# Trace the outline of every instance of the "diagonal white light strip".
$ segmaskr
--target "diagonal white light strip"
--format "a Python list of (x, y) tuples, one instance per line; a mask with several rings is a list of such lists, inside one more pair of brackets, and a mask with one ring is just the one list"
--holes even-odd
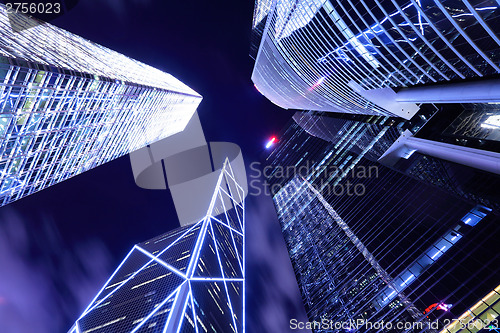
[(483, 28), (483, 29), (487, 31), (490, 37), (499, 45), (500, 45), (500, 40), (496, 35), (495, 33), (477, 12), (478, 9), (474, 9), (474, 7), (466, 0), (462, 0), (462, 1), (468, 9), (471, 14), (473, 15)]
[(181, 285), (176, 288), (171, 294), (154, 309), (148, 316), (143, 319), (139, 325), (134, 328), (130, 333), (134, 333), (135, 332), (146, 323), (146, 321), (154, 315), (167, 301), (171, 299), (171, 297), (175, 294), (177, 298), (178, 294), (178, 293), (183, 284), (187, 282), (185, 280)]
[(373, 55), (372, 52), (368, 51), (363, 44), (359, 41), (357, 37), (351, 30), (328, 0), (325, 4), (329, 11), (328, 15), (335, 23), (341, 32), (347, 40), (347, 43), (350, 43), (355, 50), (373, 67), (376, 68), (380, 66), (380, 64)]
[[(234, 196), (226, 191), (225, 189), (221, 188), (222, 191), (230, 198), (233, 205), (237, 205), (243, 208), (243, 205), (236, 200)], [(226, 183), (228, 183), (229, 185), (229, 183), (226, 177)], [(240, 196), (239, 194), (238, 192), (238, 196)], [(233, 179), (232, 179), (233, 181), (235, 180)], [(231, 190), (230, 188), (229, 190)]]
[(200, 254), (201, 248), (203, 244), (206, 235), (209, 218), (205, 217), (203, 224), (193, 251), (192, 256), (187, 269), (186, 271), (186, 275), (188, 279), (192, 277), (198, 261)]
[(173, 242), (167, 247), (161, 251), (158, 255), (164, 254), (163, 253), (174, 245), (178, 243), (182, 238), (189, 233), (199, 225), (204, 220), (201, 220), (196, 223), (190, 228), (181, 235)]
[[(153, 262), (153, 260), (149, 260), (151, 261), (146, 262), (140, 269), (133, 273), (130, 277), (125, 280), (102, 299), (89, 309), (80, 316), (77, 321), (81, 319), (82, 317), (90, 312), (100, 305), (106, 299), (113, 294), (125, 284), (133, 278), (146, 267), (151, 263)], [(132, 251), (136, 249), (135, 245)]]
[(232, 307), (232, 301), (229, 295), (227, 284), (226, 280), (225, 282), (224, 280), (224, 286), (226, 293), (228, 303), (231, 314), (231, 316), (236, 333), (238, 333), (239, 330), (237, 324), (236, 326), (236, 322), (233, 308)]
[(470, 46), (474, 48), (479, 55), (487, 62), (498, 72), (500, 72), (500, 68), (484, 53), (468, 35), (458, 24), (454, 18), (450, 15), (447, 9), (443, 6), (439, 0), (434, 0), (434, 2), (449, 21), (466, 41), (468, 42)]
[[(206, 216), (212, 216), (213, 214), (213, 210), (217, 196), (221, 187), (221, 185), (224, 174), (225, 173), (221, 172), (218, 178), (217, 184), (216, 184), (214, 193), (211, 200), (208, 211)], [(227, 161), (225, 161), (222, 169), (225, 169), (227, 164), (228, 164), (228, 159), (225, 160)]]
[[(229, 219), (227, 214), (227, 210), (225, 206), (223, 197), (221, 193), (219, 191), (219, 197), (221, 201), (221, 203), (223, 207), (223, 213), (218, 215), (216, 216), (219, 216), (223, 214), (226, 218), (227, 223), (227, 227), (231, 228), (230, 220)], [(226, 224), (221, 221), (225, 226)]]
[[(226, 169), (225, 171), (226, 181), (229, 185), (228, 177), (231, 181), (231, 184), (235, 185), (236, 187), (235, 189), (237, 193), (235, 195), (231, 195), (231, 197), (234, 197), (233, 200), (239, 202), (243, 201), (244, 199), (244, 197), (242, 197), (242, 193), (244, 194), (245, 191), (243, 189), (236, 181), (236, 180), (233, 174), (232, 176)], [(235, 198), (236, 195), (237, 195), (238, 198)], [(232, 192), (230, 187), (229, 191), (230, 190)], [(241, 194), (240, 192), (241, 189)]]
[[(179, 333), (181, 328), (182, 328), (185, 317), (185, 316), (187, 305), (191, 296), (191, 291), (189, 291), (188, 296), (185, 301), (183, 307), (182, 314), (182, 318), (178, 327), (176, 333)], [(168, 327), (168, 322), (167, 322), (164, 329), (163, 333), (170, 333), (166, 331)], [(187, 281), (186, 283), (188, 283)]]
[[(233, 202), (239, 206), (242, 207), (242, 205), (238, 202), (236, 200), (233, 195), (232, 195), (226, 191), (226, 190), (221, 187), (221, 189), (231, 200)], [(227, 180), (227, 179), (226, 177), (226, 182), (229, 183)], [(239, 194), (238, 192), (238, 196), (240, 196)]]
[[(237, 248), (233, 233), (231, 231), (231, 236), (234, 247), (235, 250), (237, 255), (236, 255), (238, 262), (240, 266), (241, 271), (244, 277), (244, 274), (242, 260), (244, 258), (240, 259), (240, 255), (238, 255), (238, 246)], [(243, 253), (242, 256), (243, 258)], [(244, 239), (244, 236), (243, 237)]]
[[(418, 19), (421, 31), (421, 34), (424, 35), (424, 31), (420, 12), (416, 11), (418, 12)], [(422, 7), (420, 1), (421, 0), (416, 0), (417, 3), (419, 7)]]
[(218, 249), (217, 239), (213, 229), (212, 224), (210, 224), (210, 228), (212, 233), (215, 247), (216, 253), (218, 260), (219, 265), (221, 272), (221, 278), (223, 279), (225, 278), (224, 269), (222, 265), (221, 260)]
[[(213, 210), (217, 196), (221, 187), (222, 180), (223, 178), (224, 172), (221, 172), (218, 179), (213, 196), (212, 197), (210, 205), (202, 227), (202, 230), (200, 231), (201, 235), (198, 239), (193, 252), (193, 256), (189, 264), (186, 274), (188, 278), (193, 277), (194, 271), (200, 255), (200, 251), (206, 234), (206, 230), (208, 226), (209, 221), (213, 214)], [(229, 159), (226, 158), (222, 170), (226, 169), (226, 168), (229, 163)]]
[[(229, 171), (228, 172), (226, 168), (226, 171), (234, 181), (234, 183), (238, 188), (242, 190), (243, 194), (244, 192), (244, 190), (242, 186), (237, 182), (232, 168), (231, 163), (230, 163), (228, 158), (227, 157), (225, 162), (227, 163)], [(230, 170), (230, 174), (229, 172)], [(243, 199), (242, 197), (241, 199)]]
[[(224, 270), (218, 249), (219, 246), (215, 232), (214, 232), (212, 224), (210, 224), (210, 229), (211, 229), (214, 240), (216, 252), (222, 276), (222, 282), (223, 282), (226, 293), (228, 303), (231, 313), (231, 315), (235, 331), (238, 332), (234, 316), (234, 311), (233, 313), (231, 302), (227, 288), (227, 285), (225, 280), (228, 280), (225, 276)], [(215, 280), (210, 280), (213, 281)]]
[(219, 278), (201, 277), (192, 277), (194, 278), (190, 278), (189, 281), (207, 281), (222, 282), (226, 281), (231, 282), (243, 282), (244, 280), (244, 278)]
[[(227, 192), (221, 187), (221, 191), (222, 191), (230, 198), (231, 202), (232, 205), (237, 217), (237, 218), (241, 228), (242, 226), (242, 224), (237, 211), (236, 206), (239, 204), (235, 201), (234, 197)], [(229, 215), (227, 212), (230, 210), (226, 209), (222, 195), (220, 195), (221, 200), (224, 208), (224, 213), (228, 222), (228, 227), (234, 230), (231, 226), (230, 223)], [(229, 189), (230, 187), (228, 181), (226, 177), (226, 182)], [(232, 180), (235, 182), (234, 177)], [(240, 205), (241, 209), (242, 208), (244, 207)]]
[[(137, 249), (144, 254), (152, 259), (152, 260), (157, 262), (163, 266), (168, 269), (185, 279), (186, 279), (186, 275), (174, 267), (164, 261), (157, 256), (161, 255), (155, 256), (150, 253), (142, 248), (138, 246), (137, 245)], [(163, 253), (163, 252), (164, 251), (160, 252)]]
[[(181, 286), (188, 282), (186, 281), (184, 281), (178, 289), (179, 289), (172, 304), (172, 307), (167, 318), (166, 323), (164, 328), (163, 333), (165, 333), (168, 327), (171, 320), (172, 320), (172, 316), (175, 311), (173, 311), (173, 307), (175, 307), (178, 299), (181, 292)], [(182, 319), (181, 322), (182, 324)], [(179, 326), (181, 326), (180, 324)]]
[[(79, 320), (85, 315), (94, 309), (111, 295), (115, 292), (134, 277), (147, 266), (155, 260), (151, 259), (138, 270), (114, 289), (102, 299), (97, 303), (89, 309), (89, 306), (87, 309), (78, 319)], [(192, 230), (199, 224), (203, 221), (200, 221), (194, 225), (180, 236), (171, 244), (160, 252), (158, 256), (162, 255), (162, 254)], [(119, 267), (121, 267), (125, 261), (129, 256), (135, 249), (139, 250), (145, 254), (139, 246), (135, 245), (124, 260)], [(94, 301), (99, 295), (109, 282), (110, 282), (114, 275), (107, 281), (107, 283), (95, 298)], [(186, 276), (182, 272), (181, 275), (186, 280)], [(118, 271), (118, 267), (114, 274)], [(148, 253), (150, 252), (145, 251)]]
[[(231, 231), (229, 231), (230, 234), (233, 241), (234, 248), (233, 249), (235, 253), (235, 256), (237, 260), (241, 270), (241, 271), (243, 275), (243, 269), (240, 260), (238, 252), (239, 252), (237, 247), (236, 246), (233, 235)], [(217, 219), (215, 218), (211, 218), (213, 219), (217, 222), (221, 223), (224, 228), (229, 229), (242, 236), (243, 238), (244, 236), (244, 235), (232, 228), (223, 223)], [(230, 247), (230, 244), (227, 246)], [(214, 236), (215, 238), (215, 235)]]
[[(234, 325), (236, 330), (239, 330), (236, 324), (234, 311), (232, 307), (232, 300), (229, 295), (227, 284), (226, 282), (231, 282), (231, 280), (235, 282), (243, 282), (243, 288), (244, 286), (244, 278), (243, 279), (224, 279), (224, 283), (229, 304), (232, 315)], [(236, 250), (236, 256), (242, 273), (244, 277), (244, 270), (238, 254), (238, 249), (236, 246), (233, 233), (230, 232), (235, 252)], [(241, 220), (235, 205), (234, 198), (230, 196), (233, 201), (234, 209), (242, 230), (244, 230), (244, 221)], [(242, 330), (245, 331), (244, 314), (243, 315), (243, 320), (242, 324), (243, 324)], [(245, 207), (242, 206), (243, 212)], [(237, 230), (236, 233), (241, 234)], [(244, 302), (244, 294), (243, 296), (243, 304)], [(235, 229), (229, 228), (233, 231)], [(244, 310), (244, 303), (242, 307)], [(244, 238), (243, 234), (240, 235)], [(236, 179), (232, 178), (234, 181)], [(243, 203), (244, 205), (244, 200)], [(243, 258), (243, 253), (242, 256)], [(244, 288), (243, 291), (244, 293)]]
[[(234, 210), (241, 228), (243, 232), (243, 223), (239, 213), (237, 208), (236, 210), (236, 205), (234, 204), (238, 204), (237, 203), (233, 201)], [(243, 206), (239, 206), (242, 208), (243, 210)]]
[(228, 193), (225, 189), (221, 187), (220, 190), (226, 194), (232, 201), (236, 201), (235, 200), (231, 195), (231, 194)]
[[(231, 226), (230, 221), (231, 221), (229, 217), (228, 211), (232, 209), (234, 209), (236, 213), (236, 214), (238, 217), (238, 213), (236, 212), (236, 208), (234, 204), (234, 200), (231, 196), (230, 198), (233, 205), (233, 208), (229, 209), (226, 209), (222, 195), (220, 195), (221, 200), (224, 210), (224, 215), (226, 216), (227, 224), (227, 225), (220, 220), (218, 220), (214, 215), (213, 218), (215, 219), (232, 230), (233, 230), (238, 233), (242, 234), (242, 233), (236, 230)], [(238, 222), (240, 223), (240, 227), (241, 227), (241, 223), (238, 218)]]
[(191, 296), (191, 305), (193, 313), (193, 322), (195, 327), (196, 333), (199, 333), (198, 329), (197, 318), (196, 312), (194, 304), (194, 295), (192, 289), (191, 283), (189, 281), (189, 288)]

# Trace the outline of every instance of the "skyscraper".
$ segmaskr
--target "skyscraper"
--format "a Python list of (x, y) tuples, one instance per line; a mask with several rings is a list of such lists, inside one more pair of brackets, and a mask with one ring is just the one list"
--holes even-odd
[[(300, 114), (293, 117), (308, 133), (339, 145), (350, 137), (356, 137), (356, 143), (348, 149), (361, 151), (360, 155), (418, 179), (424, 180), (459, 196), (491, 206), (499, 199), (494, 189), (500, 182), (499, 110), (500, 90), (498, 55), (500, 26), (497, 19), (500, 14), (498, 2), (489, 0), (479, 3), (468, 1), (439, 1), (421, 2), (416, 0), (383, 2), (372, 0), (355, 2), (349, 1), (314, 0), (293, 2), (285, 0), (267, 1), (256, 1), (254, 15), (251, 56), (256, 60), (252, 77), (256, 88), (274, 103), (285, 108), (317, 111), (313, 116)], [(462, 174), (462, 179), (457, 179), (456, 174)]]
[(136, 245), (127, 256), (71, 329), (70, 333), (111, 332), (245, 332), (244, 295), (245, 291), (244, 208), (244, 191), (235, 179), (235, 175), (227, 159), (222, 169), (205, 218), (198, 222), (181, 228)]
[[(324, 112), (297, 112), (293, 117), (294, 121), (311, 136), (333, 143), (338, 147), (344, 147), (348, 151), (368, 159), (373, 162), (379, 162), (397, 171), (435, 186), (470, 201), (482, 204), (500, 211), (500, 197), (496, 190), (500, 184), (499, 170), (495, 161), (500, 160), (498, 142), (493, 139), (476, 138), (472, 135), (495, 136), (498, 130), (494, 129), (485, 130), (478, 121), (468, 121), (471, 112), (464, 111), (455, 119), (451, 121), (447, 115), (449, 109), (445, 108), (439, 111), (429, 109), (429, 115), (406, 121), (399, 118), (392, 118), (377, 116), (355, 116), (347, 114), (335, 114)], [(492, 112), (475, 112), (473, 118), (484, 118)], [(453, 131), (461, 131), (460, 135), (449, 134)], [(463, 113), (469, 113), (469, 116), (464, 116)]]
[[(451, 333), (463, 324), (451, 325), (452, 320), (460, 317), (484, 327), (498, 319), (496, 288), (500, 271), (500, 257), (494, 243), (500, 234), (498, 213), (472, 200), (464, 200), (379, 164), (369, 158), (370, 143), (366, 147), (366, 126), (350, 127), (332, 143), (310, 135), (294, 122), (279, 137), (279, 142), (266, 159), (268, 169), (266, 173), (282, 230), (310, 321), (315, 323), (314, 332), (348, 331), (358, 332), (438, 332), (447, 327)], [(335, 327), (344, 323), (344, 327)]]
[(495, 75), (499, 75), (500, 27), (498, 23), (500, 9), (497, 1), (425, 1), (413, 0), (399, 1), (303, 0), (299, 1), (277, 0), (257, 0), (254, 14), (252, 55), (256, 63), (251, 77), (259, 91), (275, 104), (284, 108), (346, 113), (394, 116), (410, 119), (419, 109), (419, 103), (479, 103), (498, 102), (500, 98), (498, 92), (500, 84)]
[[(4, 205), (64, 180), (183, 130), (201, 101), (201, 96), (172, 76), (168, 74), (49, 24), (40, 22), (19, 14), (8, 14), (4, 5), (0, 5), (0, 205)], [(12, 24), (26, 29), (13, 29)]]

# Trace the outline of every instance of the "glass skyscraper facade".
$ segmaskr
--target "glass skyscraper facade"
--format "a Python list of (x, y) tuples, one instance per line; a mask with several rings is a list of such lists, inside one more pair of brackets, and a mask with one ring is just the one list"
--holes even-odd
[[(296, 177), (277, 193), (274, 198), (278, 208), (278, 214), (289, 249), (291, 258), (310, 321), (334, 323), (353, 323), (359, 320), (370, 320), (374, 322), (383, 317), (388, 321), (410, 321), (419, 319), (419, 314), (412, 303), (401, 293), (397, 299), (381, 313), (377, 314), (378, 304), (366, 296), (374, 295), (386, 286), (391, 284), (390, 276), (382, 267), (373, 255), (325, 200), (308, 182)], [(331, 331), (334, 327), (327, 327), (315, 331)]]
[(438, 158), (417, 153), (414, 153), (406, 159), (402, 159), (395, 165), (395, 169), (409, 176), (435, 186), (450, 193), (469, 201), (476, 202), (500, 211), (500, 194), (497, 189), (500, 187), (500, 176), (486, 172), (443, 160)]
[[(369, 0), (356, 1), (346, 0), (304, 0), (298, 1), (278, 0), (272, 1), (256, 0), (253, 25), (259, 50), (255, 56), (255, 64), (252, 79), (259, 91), (274, 103), (284, 108), (362, 114), (397, 116), (410, 119), (419, 108), (406, 103), (430, 103), (432, 98), (420, 89), (417, 100), (404, 98), (397, 89), (431, 84), (464, 81), (483, 78), (500, 73), (499, 63), (500, 45), (499, 5), (497, 1), (443, 0), (432, 1), (404, 0), (387, 1)], [(441, 90), (432, 102), (438, 102), (445, 99), (453, 103), (464, 101), (464, 95), (453, 94), (453, 98), (445, 97)]]
[(348, 150), (363, 156), (373, 161), (377, 161), (398, 138), (404, 131), (407, 126), (403, 119), (378, 116), (362, 116), (357, 119), (344, 119), (351, 116), (339, 115), (338, 114), (330, 118), (329, 113), (321, 112), (296, 112), (293, 117), (294, 121), (309, 134), (329, 142), (342, 144), (346, 145)]
[[(468, 110), (461, 111), (459, 117), (454, 119), (447, 114), (450, 110), (444, 109), (439, 110), (429, 107), (426, 114), (422, 113), (420, 117), (407, 121), (397, 118), (374, 116), (355, 116), (347, 114), (337, 114), (322, 112), (296, 112), (293, 118), (296, 124), (310, 135), (323, 140), (310, 139), (320, 146), (324, 145), (322, 140), (333, 143), (334, 147), (345, 149), (351, 153), (354, 161), (361, 156), (373, 162), (377, 162), (391, 146), (408, 132), (419, 138), (432, 139), (437, 142), (445, 142), (457, 145), (476, 148), (478, 161), (482, 158), (479, 148), (498, 151), (498, 141), (483, 138), (479, 139), (472, 135), (481, 134), (495, 136), (499, 130), (492, 128), (488, 129), (481, 126), (485, 122), (480, 120), (490, 116), (495, 111), (489, 111), (472, 113)], [(425, 154), (408, 148), (399, 157), (398, 161), (392, 164), (391, 168), (402, 173), (432, 185), (471, 202), (479, 203), (500, 211), (500, 197), (496, 190), (500, 184), (500, 177), (495, 174), (449, 161), (438, 157)], [(448, 133), (454, 128), (467, 134), (468, 136)], [(296, 125), (292, 125), (287, 131), (294, 129), (301, 131)], [(486, 108), (487, 104), (483, 104), (485, 110), (494, 110), (490, 108)], [(474, 116), (464, 116), (464, 113)], [(451, 109), (455, 113), (459, 110)], [(304, 151), (305, 155), (311, 152)]]
[(349, 331), (357, 332), (476, 332), (498, 327), (499, 306), (498, 287), (500, 272), (500, 257), (496, 240), (500, 236), (499, 212), (472, 199), (466, 200), (379, 164), (356, 146), (365, 145), (366, 137), (362, 130), (335, 132), (339, 136), (333, 143), (312, 136), (296, 123), (291, 123), (278, 138), (279, 142), (266, 158), (266, 173), (282, 230), (309, 319), (313, 324), (313, 332)]
[(139, 244), (133, 248), (71, 329), (69, 333), (128, 332), (245, 332), (244, 296), (245, 292), (245, 265), (244, 232), (245, 225), (243, 188), (237, 183), (227, 159), (218, 180), (206, 217), (195, 224), (182, 227)]
[[(4, 205), (76, 175), (166, 137), (182, 131), (194, 113), (201, 100), (201, 96), (171, 75), (137, 61), (49, 24), (36, 21), (19, 14), (8, 14), (4, 6), (0, 4), (0, 206)], [(11, 24), (27, 28), (14, 31)]]

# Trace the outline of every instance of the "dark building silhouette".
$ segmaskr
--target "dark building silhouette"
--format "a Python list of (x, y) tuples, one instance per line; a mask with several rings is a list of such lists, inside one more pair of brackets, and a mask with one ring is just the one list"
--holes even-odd
[(274, 103), (283, 108), (384, 116), (395, 116), (407, 119), (412, 118), (423, 104), (434, 103), (487, 103), (500, 101), (498, 75), (500, 71), (499, 63), (500, 45), (499, 5), (497, 1), (429, 1), (325, 0), (275, 1), (257, 0), (255, 5), (251, 54), (255, 61), (252, 79), (259, 91)]
[[(282, 133), (276, 146), (266, 157), (266, 173), (284, 236), (310, 321), (331, 323), (356, 322), (361, 323), (347, 328), (354, 332), (439, 332), (446, 328), (451, 332), (450, 321), (472, 311), (468, 320), (478, 322), (487, 315), (490, 321), (498, 317), (498, 305), (489, 302), (480, 312), (472, 312), (474, 306), (499, 285), (500, 259), (495, 240), (500, 234), (500, 219), (493, 209), (470, 197), (466, 200), (443, 190), (368, 159), (356, 144), (367, 139), (361, 128), (357, 134), (347, 133), (331, 143), (310, 135), (293, 121)], [(330, 332), (335, 330), (330, 326), (317, 327), (314, 332)], [(382, 328), (372, 325), (383, 321), (388, 325)], [(441, 177), (433, 175), (434, 180)]]

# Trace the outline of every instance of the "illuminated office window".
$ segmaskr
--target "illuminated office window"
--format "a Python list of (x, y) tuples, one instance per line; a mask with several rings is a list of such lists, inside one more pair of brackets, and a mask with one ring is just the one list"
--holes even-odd
[(38, 25), (15, 33), (11, 28), (11, 20), (16, 20), (20, 24), (30, 25), (32, 19), (19, 15), (7, 15), (4, 7), (0, 4), (0, 205), (4, 205), (131, 152), (153, 142), (182, 131), (200, 103), (201, 96), (170, 75), (49, 24)]

